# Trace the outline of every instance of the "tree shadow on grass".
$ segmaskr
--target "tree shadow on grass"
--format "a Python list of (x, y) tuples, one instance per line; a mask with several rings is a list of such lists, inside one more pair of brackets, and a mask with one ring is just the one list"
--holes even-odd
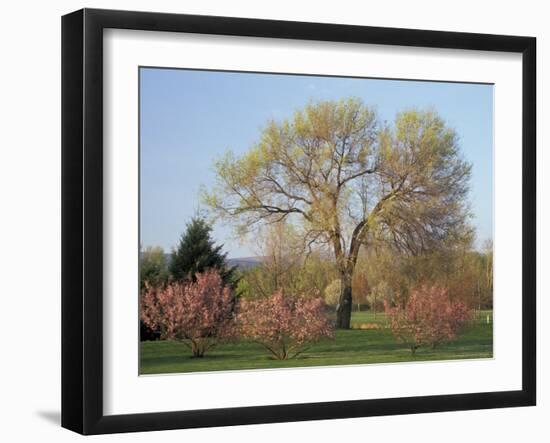
[(169, 355), (163, 356), (151, 355), (146, 357), (142, 357), (141, 360), (143, 362), (153, 362), (156, 364), (163, 364), (167, 363), (174, 364), (193, 363), (194, 362), (198, 363), (203, 362), (214, 360), (218, 360), (224, 356), (218, 355), (209, 354), (202, 357), (198, 358), (191, 355)]
[[(173, 365), (178, 364), (191, 365), (195, 364), (198, 365), (205, 364), (212, 362), (230, 360), (236, 361), (239, 360), (250, 360), (252, 356), (245, 354), (218, 352), (216, 353), (213, 352), (204, 355), (203, 357), (198, 358), (191, 355), (165, 355), (155, 356), (157, 355), (142, 356), (141, 361), (142, 364), (164, 365), (168, 364)], [(257, 356), (261, 358), (261, 355)]]

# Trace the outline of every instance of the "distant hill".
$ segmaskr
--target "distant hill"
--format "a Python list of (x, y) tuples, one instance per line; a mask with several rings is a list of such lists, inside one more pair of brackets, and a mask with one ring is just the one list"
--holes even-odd
[[(257, 266), (262, 263), (265, 259), (265, 257), (257, 256), (250, 257), (228, 258), (227, 261), (228, 266), (232, 267), (235, 266), (240, 269), (245, 270), (253, 268)], [(171, 253), (165, 253), (165, 262), (169, 265), (171, 261)]]
[(256, 256), (254, 257), (231, 258), (227, 259), (227, 263), (230, 267), (235, 266), (239, 268), (244, 270), (248, 269), (253, 268), (261, 264), (265, 259), (266, 257)]

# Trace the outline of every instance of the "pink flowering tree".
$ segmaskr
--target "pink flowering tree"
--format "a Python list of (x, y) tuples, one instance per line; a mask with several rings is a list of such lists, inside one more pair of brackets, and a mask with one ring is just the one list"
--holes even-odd
[(172, 282), (162, 287), (154, 287), (147, 285), (141, 295), (140, 311), (143, 322), (152, 329), (160, 329), (161, 339), (180, 341), (190, 348), (194, 357), (203, 357), (206, 352), (216, 345), (219, 341), (233, 336), (235, 331), (235, 321), (233, 313), (233, 300), (230, 288), (224, 285), (218, 272), (213, 269), (196, 274), (196, 282)]
[(296, 357), (307, 349), (307, 345), (317, 341), (324, 337), (332, 337), (332, 326), (325, 313), (325, 304), (322, 298), (301, 298), (289, 295), (285, 296), (280, 290), (268, 297), (255, 300), (242, 300), (239, 319), (242, 334), (263, 345), (276, 359), (283, 360)]
[(464, 302), (451, 300), (446, 289), (436, 286), (428, 286), (424, 285), (411, 291), (410, 297), (404, 306), (399, 305), (392, 307), (385, 301), (385, 308), (393, 334), (410, 348), (413, 355), (421, 345), (428, 345), (434, 347), (443, 342), (455, 339), (460, 332), (465, 322), (471, 318), (471, 311)]

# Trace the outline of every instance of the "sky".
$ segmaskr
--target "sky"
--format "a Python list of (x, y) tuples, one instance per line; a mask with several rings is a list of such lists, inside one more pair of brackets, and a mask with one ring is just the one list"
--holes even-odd
[[(271, 119), (278, 121), (291, 117), (294, 111), (311, 101), (359, 97), (369, 106), (374, 106), (381, 120), (391, 123), (397, 112), (410, 108), (433, 109), (458, 133), (462, 155), (473, 164), (469, 198), (478, 245), (492, 237), (493, 165), (493, 85), (417, 81), (246, 73), (155, 68), (140, 68), (140, 242), (142, 246), (162, 246), (167, 253), (176, 246), (187, 222), (200, 211), (206, 210), (199, 197), (201, 186), (210, 189), (216, 180), (212, 162), (230, 150), (237, 155), (244, 153), (258, 140), (262, 127)], [(238, 240), (230, 226), (215, 222), (212, 236), (218, 244), (223, 244), (229, 258), (257, 255), (254, 248)]]

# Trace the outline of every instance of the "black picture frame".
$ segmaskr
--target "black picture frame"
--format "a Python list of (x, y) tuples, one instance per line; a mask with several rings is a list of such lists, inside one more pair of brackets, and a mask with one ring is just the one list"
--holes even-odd
[[(62, 20), (62, 426), (82, 434), (96, 434), (311, 420), (525, 406), (536, 405), (536, 119), (536, 38), (525, 37), (401, 29), (207, 16), (83, 9), (64, 16)], [(298, 404), (275, 405), (123, 415), (103, 415), (102, 273), (103, 263), (103, 144), (103, 30), (108, 28), (307, 40), (508, 52), (522, 54), (523, 75), (522, 120), (522, 206), (522, 390), (476, 393)]]

